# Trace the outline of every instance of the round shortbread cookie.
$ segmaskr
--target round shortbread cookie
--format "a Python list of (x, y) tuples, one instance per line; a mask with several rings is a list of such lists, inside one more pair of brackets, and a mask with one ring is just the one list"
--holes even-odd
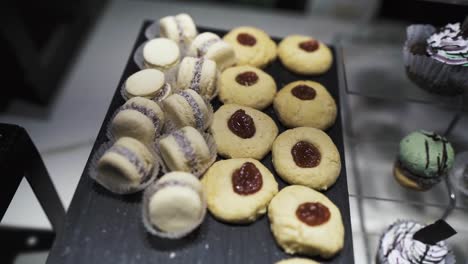
[(174, 66), (179, 62), (180, 56), (180, 51), (177, 43), (170, 39), (164, 38), (156, 38), (151, 40), (146, 43), (143, 49), (143, 53), (144, 63), (147, 68), (152, 68), (157, 69), (162, 71), (166, 71)]
[(344, 228), (340, 211), (326, 196), (319, 192), (304, 186), (293, 185), (284, 188), (272, 199), (268, 208), (268, 214), (271, 225), (271, 229), (277, 243), (289, 254), (301, 254), (311, 256), (319, 255), (324, 258), (330, 258), (340, 251), (343, 247), (344, 243)]
[(137, 97), (144, 97), (150, 99), (157, 97), (163, 90), (166, 83), (164, 74), (160, 71), (155, 69), (145, 69), (137, 72), (128, 77), (125, 82), (125, 93), (128, 98)]
[(278, 128), (272, 119), (267, 115), (260, 111), (249, 107), (232, 104), (226, 104), (219, 108), (215, 113), (210, 129), (218, 148), (218, 154), (227, 158), (252, 158), (260, 160), (270, 151), (272, 144), (278, 133)]
[(401, 166), (397, 163), (395, 163), (393, 169), (393, 173), (394, 177), (398, 183), (407, 188), (408, 188), (419, 191), (424, 191), (428, 189), (421, 186), (415, 181), (407, 177), (404, 172), (401, 168)]
[(277, 137), (273, 144), (272, 151), (272, 160), (276, 171), (282, 179), (291, 184), (303, 185), (318, 190), (326, 190), (335, 183), (341, 172), (341, 164), (340, 155), (336, 146), (327, 134), (318, 129), (306, 127), (291, 129), (284, 132)]
[(260, 29), (253, 27), (242, 26), (244, 27), (237, 27), (224, 36), (224, 40), (233, 46), (237, 59), (237, 65), (250, 65), (256, 67), (263, 68), (271, 62), (275, 60), (277, 55), (277, 50), (276, 43), (271, 39), (267, 33)]
[(231, 223), (247, 223), (252, 222), (265, 213), (269, 202), (278, 191), (278, 185), (272, 173), (262, 164), (258, 160), (241, 158), (237, 159), (222, 160), (213, 164), (203, 177), (202, 182), (207, 199), (208, 207), (211, 213), (217, 218), (223, 221)]
[(323, 85), (319, 83), (311, 81), (296, 81), (288, 84), (278, 92), (273, 102), (274, 108), (282, 124), (290, 128), (303, 126), (312, 127), (325, 130), (332, 126), (335, 122), (337, 115), (337, 107), (335, 101)]
[(238, 104), (254, 108), (259, 110), (263, 110), (271, 104), (276, 94), (277, 87), (274, 79), (267, 73), (257, 68), (250, 66), (238, 66), (226, 69), (221, 76), (219, 98), (224, 104)]
[(115, 138), (128, 137), (132, 137), (148, 145), (152, 144), (159, 135), (163, 126), (165, 121), (165, 117), (164, 113), (157, 103), (149, 99), (141, 97), (133, 97), (127, 101), (124, 105), (119, 108), (118, 112), (114, 117), (111, 123), (111, 129), (112, 133)]
[(332, 65), (333, 61), (333, 56), (331, 50), (323, 43), (309, 36), (297, 35), (291, 35), (282, 40), (278, 46), (278, 55), (283, 65), (291, 71), (299, 74), (312, 75), (322, 74), (328, 71)]

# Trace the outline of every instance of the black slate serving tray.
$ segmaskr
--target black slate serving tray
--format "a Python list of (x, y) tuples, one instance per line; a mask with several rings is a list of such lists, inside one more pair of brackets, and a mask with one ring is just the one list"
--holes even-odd
[[(47, 260), (47, 264), (95, 264), (169, 263), (226, 264), (236, 264), (259, 263), (272, 264), (279, 260), (291, 257), (283, 252), (276, 244), (269, 227), (268, 217), (264, 216), (253, 224), (247, 225), (229, 225), (217, 221), (209, 214), (199, 229), (183, 239), (170, 240), (154, 237), (145, 232), (141, 219), (141, 193), (124, 196), (111, 194), (93, 181), (88, 175), (89, 159), (68, 211), (63, 229), (59, 230), (56, 240)], [(314, 259), (323, 263), (331, 263), (350, 264), (354, 263), (348, 192), (340, 110), (337, 121), (333, 127), (327, 131), (340, 151), (343, 170), (335, 185), (324, 193), (341, 209), (345, 230), (345, 242), (343, 250), (331, 260)], [(338, 50), (332, 46), (335, 60), (331, 69), (324, 75), (313, 77), (295, 75), (284, 68), (278, 60), (265, 69), (276, 81), (279, 89), (289, 82), (302, 79), (318, 81), (326, 87), (339, 105), (339, 85), (345, 85), (339, 79), (338, 64), (342, 67)], [(146, 21), (143, 25), (111, 103), (91, 153), (91, 157), (96, 150), (106, 140), (106, 130), (113, 112), (124, 103), (119, 90), (126, 78), (133, 73), (139, 70), (133, 59), (133, 52), (145, 41), (144, 30), (152, 21)], [(272, 106), (264, 111), (275, 119), (281, 133), (285, 128), (277, 121)], [(274, 173), (271, 159), (271, 153), (261, 161)], [(209, 31), (214, 32), (222, 36), (227, 32), (212, 29), (200, 28), (200, 32)], [(281, 188), (288, 185), (275, 174)], [(221, 104), (217, 99), (213, 101), (214, 110), (219, 108)]]

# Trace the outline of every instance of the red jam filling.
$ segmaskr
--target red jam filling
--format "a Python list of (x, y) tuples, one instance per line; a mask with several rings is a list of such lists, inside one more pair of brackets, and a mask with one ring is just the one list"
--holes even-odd
[(235, 170), (232, 176), (232, 183), (234, 192), (241, 195), (249, 195), (258, 192), (262, 188), (263, 182), (261, 173), (258, 169), (254, 164), (250, 162), (245, 162), (239, 169)]
[(317, 202), (308, 202), (300, 204), (296, 210), (296, 215), (299, 220), (306, 224), (310, 226), (315, 226), (320, 225), (325, 223), (329, 220), (331, 215), (329, 209), (321, 203)]

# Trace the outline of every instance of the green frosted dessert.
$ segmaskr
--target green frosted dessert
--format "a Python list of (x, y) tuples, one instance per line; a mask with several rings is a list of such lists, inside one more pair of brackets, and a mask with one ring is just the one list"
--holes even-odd
[(405, 137), (400, 143), (400, 149), (399, 158), (402, 164), (410, 171), (420, 176), (429, 178), (433, 177), (437, 177), (445, 173), (448, 169), (452, 167), (454, 160), (454, 151), (450, 143), (444, 138), (432, 132), (418, 131), (419, 132), (414, 132)]
[(398, 167), (399, 179), (403, 176), (414, 183), (423, 190), (428, 189), (441, 180), (442, 176), (444, 176), (453, 165), (455, 156), (454, 151), (450, 143), (443, 137), (432, 132), (422, 131), (416, 131), (406, 136), (400, 143), (400, 148), (398, 157), (398, 161), (396, 165)]

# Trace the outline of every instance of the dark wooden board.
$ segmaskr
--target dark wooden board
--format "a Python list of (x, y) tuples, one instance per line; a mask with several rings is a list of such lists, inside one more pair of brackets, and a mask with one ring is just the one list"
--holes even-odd
[[(47, 264), (95, 264), (169, 263), (232, 264), (263, 263), (272, 264), (279, 260), (290, 257), (277, 246), (270, 230), (268, 217), (264, 216), (253, 224), (247, 225), (229, 225), (217, 221), (208, 214), (201, 227), (187, 237), (177, 240), (160, 239), (146, 233), (141, 220), (141, 193), (125, 196), (113, 195), (95, 183), (88, 174), (89, 159), (68, 211), (64, 227), (59, 233), (48, 258)], [(349, 202), (340, 110), (334, 126), (327, 132), (339, 149), (343, 168), (337, 183), (324, 193), (340, 208), (345, 228), (345, 244), (343, 250), (336, 256), (329, 260), (315, 259), (325, 263), (354, 264), (349, 207)], [(336, 58), (340, 55), (336, 48), (332, 47), (335, 58), (332, 68), (325, 74), (317, 77), (298, 76), (285, 69), (278, 60), (265, 69), (276, 81), (279, 89), (288, 83), (296, 80), (307, 79), (317, 81), (326, 86), (339, 106), (339, 78)], [(112, 113), (125, 102), (120, 95), (119, 89), (127, 77), (139, 69), (133, 61), (133, 52), (146, 40), (143, 33), (150, 22), (146, 21), (143, 25), (108, 111), (90, 156), (106, 139), (106, 129)], [(271, 159), (271, 153), (261, 161), (274, 173)], [(200, 31), (211, 31), (223, 36), (226, 32), (211, 29), (201, 28)], [(265, 112), (275, 119), (273, 108), (269, 107)], [(274, 174), (282, 189), (287, 184)], [(215, 110), (221, 105), (217, 98), (213, 103)], [(285, 128), (276, 121), (281, 133)]]

